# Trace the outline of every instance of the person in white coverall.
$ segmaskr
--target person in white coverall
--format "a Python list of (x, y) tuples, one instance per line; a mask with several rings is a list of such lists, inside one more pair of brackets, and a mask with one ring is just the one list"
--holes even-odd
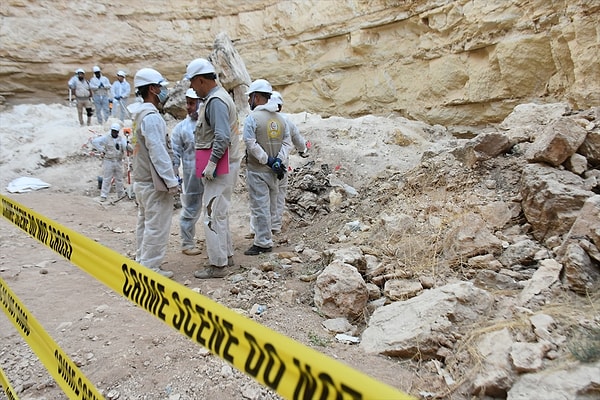
[(168, 99), (167, 82), (158, 71), (150, 68), (141, 68), (134, 77), (134, 84), (144, 103), (135, 102), (128, 107), (133, 116), (133, 177), (135, 197), (138, 202), (138, 214), (136, 230), (137, 247), (135, 261), (167, 277), (173, 277), (173, 272), (159, 268), (166, 254), (170, 233), (174, 196), (179, 190), (178, 180), (174, 172), (169, 150), (170, 144), (167, 137), (167, 129), (165, 121), (156, 107)]
[[(308, 149), (306, 139), (301, 135), (297, 126), (291, 121), (287, 115), (281, 112), (283, 105), (283, 99), (280, 93), (274, 90), (269, 101), (276, 104), (278, 110), (284, 118), (289, 130), (292, 143), (300, 156), (304, 158), (308, 157)], [(275, 214), (272, 218), (272, 224), (271, 229), (274, 234), (281, 232), (282, 226), (283, 214), (285, 206), (285, 202), (289, 178), (289, 174), (286, 173), (282, 179), (278, 181), (278, 193), (276, 203), (276, 210)], [(284, 165), (289, 167), (289, 158), (287, 159), (282, 159)]]
[(125, 195), (124, 186), (124, 179), (123, 158), (126, 151), (133, 151), (132, 147), (124, 137), (119, 135), (121, 127), (117, 122), (111, 126), (111, 131), (109, 134), (95, 138), (92, 142), (93, 147), (103, 155), (103, 178), (100, 196), (102, 201), (106, 201), (111, 188), (111, 182), (114, 177), (115, 189), (117, 194), (117, 198), (121, 198)]
[(99, 124), (101, 124), (108, 120), (109, 114), (109, 92), (111, 88), (111, 85), (107, 77), (102, 75), (101, 70), (98, 66), (94, 66), (93, 69), (94, 76), (90, 80), (90, 87), (93, 92), (93, 100), (95, 105), (97, 120)]
[(126, 76), (125, 72), (120, 69), (117, 73), (117, 80), (114, 81), (111, 87), (111, 95), (113, 103), (112, 115), (124, 122), (125, 117), (128, 117), (128, 113), (126, 109), (129, 95), (130, 96), (131, 91), (130, 84), (125, 80)]
[(194, 237), (196, 230), (196, 224), (199, 219), (202, 208), (202, 198), (204, 187), (201, 178), (196, 175), (195, 139), (194, 132), (198, 118), (198, 110), (200, 103), (199, 97), (191, 87), (185, 93), (187, 117), (176, 125), (172, 131), (171, 136), (171, 141), (173, 153), (173, 167), (176, 172), (182, 164), (183, 181), (182, 208), (180, 216), (180, 229), (182, 253), (188, 255), (197, 255), (202, 252), (195, 245)]
[[(190, 80), (190, 85), (200, 97), (204, 99), (204, 106), (200, 109), (195, 134), (195, 146), (197, 151), (206, 152), (210, 149), (210, 157), (201, 174), (204, 186), (203, 201), (202, 207), (206, 247), (210, 264), (202, 269), (195, 272), (195, 277), (201, 279), (223, 277), (227, 275), (225, 267), (233, 265), (233, 248), (232, 237), (229, 226), (229, 211), (233, 189), (236, 183), (241, 161), (241, 145), (238, 116), (234, 101), (224, 88), (218, 85), (214, 66), (206, 59), (198, 58), (188, 64), (184, 78)], [(228, 167), (228, 173), (217, 174), (217, 165)]]
[(263, 79), (258, 79), (251, 84), (247, 93), (249, 106), (252, 111), (244, 120), (243, 137), (247, 151), (247, 185), (249, 197), (252, 227), (255, 233), (253, 245), (243, 253), (247, 255), (255, 255), (272, 251), (273, 242), (272, 237), (272, 219), (276, 215), (277, 199), (279, 188), (279, 181), (284, 179), (287, 171), (283, 160), (287, 160), (292, 146), (288, 125), (283, 115), (278, 112), (278, 105), (274, 102), (269, 102), (272, 92), (272, 88), (269, 82)]

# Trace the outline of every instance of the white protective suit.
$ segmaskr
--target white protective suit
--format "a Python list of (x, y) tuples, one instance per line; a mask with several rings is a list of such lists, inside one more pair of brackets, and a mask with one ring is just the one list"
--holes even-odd
[[(278, 181), (279, 192), (278, 193), (276, 203), (276, 212), (272, 219), (272, 230), (275, 234), (281, 231), (283, 218), (283, 214), (285, 207), (285, 202), (289, 177), (289, 173), (286, 173), (283, 179)], [(292, 143), (295, 148), (298, 152), (303, 152), (307, 151), (306, 144), (306, 140), (300, 133), (298, 128), (289, 118), (286, 114), (281, 113), (285, 120), (289, 130)], [(282, 160), (284, 165), (290, 168), (289, 160), (289, 156), (288, 159)]]
[(128, 144), (126, 139), (120, 135), (114, 138), (109, 134), (95, 138), (92, 142), (93, 147), (98, 151), (104, 154), (103, 161), (103, 178), (100, 197), (106, 198), (110, 192), (112, 179), (114, 178), (115, 188), (118, 199), (125, 195), (124, 186), (124, 169), (123, 158), (126, 151), (133, 151), (133, 148)]
[(228, 148), (229, 164), (229, 170), (227, 174), (217, 175), (212, 181), (202, 177), (204, 189), (202, 209), (204, 213), (204, 228), (206, 245), (210, 266), (223, 267), (228, 265), (228, 257), (233, 256), (233, 246), (231, 234), (229, 227), (229, 211), (233, 189), (236, 184), (241, 162), (241, 145), (238, 119), (235, 104), (228, 92), (219, 85), (211, 89), (204, 100), (204, 105), (199, 111), (199, 119), (195, 131), (196, 149), (212, 149), (210, 161), (218, 163)]
[(150, 103), (135, 103), (128, 108), (134, 114), (133, 135), (132, 142), (134, 146), (133, 169), (134, 192), (139, 205), (136, 232), (137, 245), (136, 254), (136, 261), (143, 265), (156, 271), (160, 270), (160, 266), (166, 254), (170, 231), (174, 199), (172, 194), (167, 191), (158, 190), (153, 182), (152, 169), (156, 172), (155, 177), (162, 180), (167, 189), (178, 186), (178, 182), (174, 173), (171, 159), (168, 148), (166, 123), (154, 105)]
[(130, 84), (126, 81), (120, 82), (117, 78), (113, 83), (111, 87), (111, 95), (113, 102), (112, 115), (122, 121), (129, 116), (127, 109), (128, 98), (131, 93), (131, 89)]
[(188, 115), (185, 119), (177, 124), (174, 128), (171, 135), (171, 141), (173, 153), (173, 167), (176, 172), (182, 164), (183, 181), (182, 208), (180, 216), (180, 233), (182, 242), (181, 245), (182, 250), (193, 249), (195, 246), (194, 238), (196, 230), (196, 224), (201, 214), (202, 208), (202, 197), (204, 190), (204, 186), (201, 179), (196, 176), (195, 165), (195, 143), (194, 130), (198, 119), (193, 119)]
[(93, 92), (93, 101), (95, 105), (97, 120), (99, 124), (101, 124), (109, 119), (109, 93), (111, 85), (107, 77), (102, 75), (101, 74), (99, 78), (94, 75), (90, 80), (89, 84)]
[[(283, 161), (288, 159), (290, 150), (292, 146), (289, 128), (282, 115), (278, 113), (278, 106), (271, 101), (266, 104), (257, 106), (245, 119), (243, 131), (243, 138), (246, 145), (248, 159), (247, 172), (247, 184), (249, 196), (251, 216), (251, 228), (255, 232), (254, 245), (264, 248), (269, 248), (273, 246), (272, 235), (272, 221), (276, 214), (277, 199), (279, 183), (276, 175), (267, 164), (269, 157), (276, 157)], [(276, 123), (282, 125), (276, 138), (273, 132), (266, 133), (267, 127), (272, 127)]]

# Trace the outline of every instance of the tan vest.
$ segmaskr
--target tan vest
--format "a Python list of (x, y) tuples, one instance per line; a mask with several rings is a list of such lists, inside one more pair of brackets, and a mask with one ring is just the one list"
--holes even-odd
[[(104, 159), (109, 160), (113, 160), (122, 161), (126, 148), (126, 142), (122, 140), (122, 137), (120, 136), (117, 137), (117, 141), (113, 138), (111, 134), (107, 134), (104, 149)], [(116, 148), (116, 143), (120, 144), (119, 145), (119, 149)]]
[(89, 83), (87, 80), (80, 81), (79, 79), (76, 79), (75, 86), (75, 96), (78, 98), (88, 98), (92, 95), (91, 94)]
[(208, 149), (213, 147), (214, 133), (213, 129), (206, 120), (205, 108), (213, 98), (221, 99), (227, 106), (229, 113), (228, 117), (230, 128), (229, 161), (240, 161), (242, 155), (241, 150), (239, 122), (235, 105), (232, 98), (224, 88), (220, 88), (204, 100), (204, 104), (199, 112), (199, 117), (194, 134), (195, 134), (195, 149)]
[[(272, 112), (265, 110), (256, 110), (251, 113), (257, 124), (255, 133), (257, 142), (267, 153), (271, 157), (277, 157), (282, 145), (283, 137), (285, 130), (286, 122), (282, 115), (276, 112)], [(264, 164), (260, 164), (259, 162), (252, 154), (248, 153), (248, 169), (255, 171), (269, 171), (271, 168)]]

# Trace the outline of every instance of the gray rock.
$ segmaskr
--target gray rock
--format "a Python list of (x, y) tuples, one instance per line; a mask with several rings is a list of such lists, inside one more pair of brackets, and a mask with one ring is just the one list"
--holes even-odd
[(441, 343), (454, 342), (452, 332), (460, 323), (474, 323), (485, 315), (493, 302), (492, 296), (487, 292), (476, 287), (470, 282), (459, 282), (423, 292), (418, 296), (408, 300), (396, 302), (379, 308), (374, 312), (369, 322), (367, 329), (363, 332), (361, 346), (367, 353), (376, 353), (407, 358), (417, 357), (425, 359), (436, 358)]
[(482, 358), (482, 368), (473, 381), (472, 393), (479, 396), (488, 395), (486, 396), (504, 397), (515, 378), (509, 358), (509, 353), (514, 343), (512, 336), (508, 329), (504, 329), (486, 334), (477, 343), (477, 349)]
[(584, 189), (583, 179), (569, 171), (560, 171), (544, 164), (529, 164), (523, 168), (520, 191), (522, 198), (522, 207), (526, 218), (533, 228), (532, 233), (536, 239), (542, 241), (547, 238), (556, 235), (562, 235), (568, 232), (579, 214), (582, 207), (587, 199), (595, 195), (593, 192)]
[(316, 279), (314, 299), (315, 304), (324, 315), (330, 318), (342, 317), (355, 318), (362, 314), (368, 300), (368, 293), (366, 284), (358, 271), (354, 266), (342, 262), (337, 259), (330, 263)]
[(510, 357), (515, 370), (520, 373), (527, 372), (534, 372), (540, 370), (543, 365), (543, 359), (547, 351), (550, 351), (550, 344), (546, 342), (538, 343), (528, 343), (518, 342), (513, 344), (510, 353)]
[(587, 135), (587, 131), (573, 119), (564, 117), (548, 125), (529, 148), (526, 153), (526, 157), (528, 161), (537, 163), (541, 162), (549, 164), (555, 167), (559, 166), (575, 153), (575, 152), (584, 141)]
[(515, 382), (508, 392), (506, 400), (529, 400), (533, 399), (556, 400), (572, 399), (585, 400), (598, 399), (600, 392), (600, 361), (592, 364), (585, 364), (573, 363), (556, 369), (544, 370), (539, 372), (521, 375)]

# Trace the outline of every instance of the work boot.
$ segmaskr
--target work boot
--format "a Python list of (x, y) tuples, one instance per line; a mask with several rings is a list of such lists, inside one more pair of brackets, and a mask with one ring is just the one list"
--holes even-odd
[(234, 264), (233, 256), (228, 256), (228, 261), (227, 265), (230, 267), (235, 265)]
[(224, 267), (219, 267), (210, 265), (205, 267), (202, 269), (194, 272), (194, 276), (199, 279), (222, 278), (226, 276), (227, 272)]
[(201, 254), (201, 250), (197, 248), (187, 248), (189, 249), (184, 249), (183, 248), (182, 253), (189, 256), (193, 256)]
[(262, 253), (272, 252), (272, 247), (264, 248), (266, 247), (261, 247), (256, 245), (252, 245), (249, 249), (244, 252), (245, 255), (258, 255)]
[(171, 271), (163, 270), (159, 268), (152, 268), (153, 271), (158, 273), (165, 277), (170, 278), (174, 276), (174, 273)]

